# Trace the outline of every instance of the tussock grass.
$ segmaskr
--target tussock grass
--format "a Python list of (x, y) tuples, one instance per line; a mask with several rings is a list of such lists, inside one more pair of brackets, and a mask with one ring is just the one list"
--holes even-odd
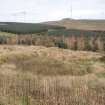
[(30, 59), (20, 59), (13, 61), (15, 63), (17, 71), (19, 69), (20, 71), (25, 72), (29, 72), (39, 75), (51, 75), (49, 76), (56, 75), (76, 75), (74, 76), (79, 75), (84, 75), (90, 73), (92, 73), (91, 67), (92, 63), (90, 62), (81, 62), (83, 61), (74, 62), (66, 63), (62, 61), (50, 59), (47, 58), (47, 59), (44, 57), (36, 57), (33, 59), (34, 58)]
[(40, 46), (35, 46), (37, 47), (31, 46), (30, 47), (24, 46), (0, 46), (0, 104), (3, 105), (104, 105), (105, 103), (105, 84), (104, 86), (105, 79), (98, 76), (96, 74), (104, 73), (105, 70), (104, 61), (99, 60), (104, 56), (101, 54), (97, 53), (77, 51), (65, 50), (54, 48), (47, 48)]
[(9, 77), (1, 76), (0, 77), (1, 84), (0, 89), (0, 97), (1, 95), (0, 101), (5, 105), (9, 105), (13, 104), (18, 105), (37, 105), (35, 104), (41, 105), (39, 104), (46, 105), (53, 105), (57, 104), (63, 105), (70, 104), (79, 105), (77, 104), (88, 105), (101, 105), (99, 104), (104, 105), (105, 99), (104, 101), (105, 95), (105, 89), (104, 91), (105, 85), (101, 82), (103, 81), (98, 81), (98, 79), (93, 77), (94, 78), (86, 77), (71, 77), (65, 76), (61, 78), (61, 76), (48, 77), (44, 76), (39, 77), (39, 76), (27, 78), (21, 76), (19, 77), (13, 77), (7, 76)]

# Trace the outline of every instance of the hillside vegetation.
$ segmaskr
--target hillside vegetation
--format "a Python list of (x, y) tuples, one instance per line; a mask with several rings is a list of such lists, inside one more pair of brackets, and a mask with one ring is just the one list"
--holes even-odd
[(65, 29), (62, 29), (58, 30), (53, 30), (53, 31), (51, 30), (47, 32), (43, 32), (28, 34), (19, 34), (4, 32), (0, 32), (0, 44), (3, 45), (7, 44), (8, 45), (34, 45), (39, 46), (39, 45), (43, 46), (41, 45), (48, 47), (57, 47), (65, 49), (77, 50), (90, 51), (97, 51), (104, 52), (105, 50), (105, 32), (103, 31), (92, 31), (76, 30)]
[(21, 34), (19, 33), (23, 34), (34, 33), (45, 32), (49, 29), (61, 29), (65, 27), (62, 27), (54, 25), (49, 25), (38, 23), (23, 23), (9, 22), (0, 22), (0, 31), (14, 33), (16, 33)]
[(11, 104), (18, 105), (104, 105), (105, 101), (104, 99), (105, 97), (105, 83), (104, 85), (105, 80), (104, 76), (105, 72), (105, 58), (104, 54), (98, 53), (89, 52), (81, 51), (75, 51), (69, 50), (59, 49), (55, 47), (48, 48), (41, 46), (2, 46), (4, 45), (0, 46), (0, 104), (3, 105), (13, 105)]
[(78, 20), (68, 19), (64, 19), (60, 21), (51, 22), (39, 23), (35, 24), (29, 23), (23, 23), (5, 22), (0, 22), (0, 44), (17, 45), (42, 45), (48, 47), (57, 47), (67, 49), (77, 50), (90, 51), (97, 51), (104, 52), (105, 50), (105, 32), (104, 27), (105, 23), (104, 20)]
[(45, 24), (52, 25), (64, 26), (65, 27), (68, 29), (75, 29), (84, 30), (88, 30), (95, 31), (93, 30), (100, 31), (105, 31), (105, 20), (79, 20), (71, 19), (67, 18), (69, 19), (63, 19), (59, 21), (54, 21), (44, 22)]
[(79, 20), (71, 19), (67, 18), (69, 19), (63, 19), (59, 21), (52, 21), (40, 23), (24, 23), (8, 22), (0, 22), (0, 31), (3, 31), (15, 33), (24, 33), (22, 34), (30, 33), (45, 32), (49, 29), (65, 29), (65, 28), (69, 29), (73, 30), (71, 29), (78, 30), (83, 30), (98, 31), (105, 31), (105, 20)]

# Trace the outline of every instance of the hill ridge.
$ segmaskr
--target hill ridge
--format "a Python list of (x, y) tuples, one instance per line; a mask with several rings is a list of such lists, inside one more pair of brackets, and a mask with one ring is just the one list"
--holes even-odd
[(77, 19), (73, 19), (69, 18), (71, 19), (67, 18), (65, 18), (63, 19), (58, 21), (54, 21), (42, 22), (45, 24), (52, 25), (63, 26), (67, 28), (68, 29), (74, 29), (85, 30), (89, 30), (94, 31), (92, 30), (101, 31), (105, 31), (105, 20), (95, 20), (91, 19), (93, 20), (81, 19), (82, 20)]

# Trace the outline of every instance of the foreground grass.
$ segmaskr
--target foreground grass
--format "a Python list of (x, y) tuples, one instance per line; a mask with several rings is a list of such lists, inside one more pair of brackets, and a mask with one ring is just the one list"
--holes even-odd
[(104, 105), (105, 101), (104, 99), (105, 97), (105, 89), (104, 80), (99, 81), (98, 78), (92, 77), (94, 78), (86, 77), (74, 77), (66, 76), (60, 77), (62, 76), (47, 77), (42, 76), (26, 77), (23, 78), (21, 75), (17, 77), (15, 76), (13, 77), (0, 75), (0, 79), (1, 83), (0, 88), (0, 103), (3, 105), (13, 105), (11, 104), (20, 105), (50, 105), (72, 105), (70, 104), (77, 105)]
[(104, 86), (105, 79), (98, 76), (95, 74), (104, 73), (105, 70), (104, 61), (101, 61), (101, 58), (104, 56), (101, 54), (89, 52), (77, 52), (68, 50), (64, 50), (55, 48), (48, 48), (36, 46), (37, 47), (29, 46), (31, 47), (23, 46), (0, 46), (0, 104), (3, 105), (104, 105), (105, 103), (105, 84)]
[(8, 64), (10, 68), (11, 65), (14, 65), (16, 68), (13, 70), (18, 71), (25, 73), (28, 72), (32, 73), (36, 75), (51, 75), (49, 76), (54, 75), (76, 75), (74, 76), (89, 74), (87, 73), (92, 73), (91, 65), (92, 66), (94, 64), (93, 61), (83, 61), (85, 60), (78, 61), (66, 62), (61, 61), (53, 59), (51, 59), (44, 57), (36, 57), (32, 55), (33, 56), (19, 55), (21, 56), (17, 55), (12, 55), (12, 57), (10, 57), (6, 56), (2, 58), (1, 68), (5, 66), (4, 70), (7, 66), (8, 69)]
[[(11, 65), (15, 67), (13, 70), (13, 71), (26, 72), (24, 73), (28, 72), (31, 73), (35, 75), (51, 75), (49, 76), (64, 75), (79, 76), (89, 74), (94, 72), (94, 65), (99, 63), (100, 64), (104, 64), (104, 62), (100, 61), (101, 55), (96, 53), (90, 53), (90, 55), (88, 55), (88, 52), (77, 52), (73, 51), (65, 50), (54, 48), (37, 47), (22, 47), (24, 46), (19, 47), (13, 46), (14, 47), (8, 46), (4, 46), (1, 51), (0, 58), (0, 60), (1, 68), (6, 69), (12, 69)], [(80, 55), (77, 55), (78, 53)], [(76, 52), (77, 54), (75, 54)], [(9, 64), (9, 68), (8, 66)]]

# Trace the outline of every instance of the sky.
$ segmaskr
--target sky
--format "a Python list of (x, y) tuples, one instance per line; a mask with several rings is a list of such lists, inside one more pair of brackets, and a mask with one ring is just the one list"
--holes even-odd
[(0, 21), (4, 21), (21, 22), (32, 22), (36, 23), (40, 22), (49, 21), (59, 20), (65, 18), (82, 19), (105, 19), (105, 11), (104, 13), (105, 7), (105, 0), (0, 0)]

